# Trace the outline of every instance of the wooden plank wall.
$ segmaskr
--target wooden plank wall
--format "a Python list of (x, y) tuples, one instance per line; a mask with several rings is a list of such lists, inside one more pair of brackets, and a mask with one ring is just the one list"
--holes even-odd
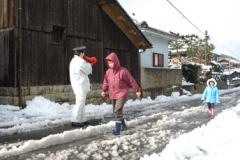
[[(139, 67), (137, 51), (138, 51), (130, 41), (108, 17), (101, 9), (95, 0), (23, 0), (23, 40), (22, 71), (22, 84), (25, 86), (56, 85), (69, 84), (69, 63), (72, 57), (72, 48), (81, 45), (87, 45), (87, 56), (96, 56), (98, 60), (97, 66), (93, 68), (93, 75), (90, 77), (92, 82), (102, 83), (101, 82), (107, 66), (104, 65), (104, 57), (111, 51), (115, 51), (118, 55), (122, 65), (128, 68), (135, 78), (139, 79)], [(52, 41), (53, 30), (53, 26), (59, 26), (66, 30), (64, 30), (63, 40), (58, 43)], [(17, 14), (15, 19), (17, 22)], [(18, 10), (15, 7), (15, 12)]]
[(14, 46), (13, 40), (14, 42), (13, 30), (9, 30), (11, 31), (0, 31), (0, 87), (7, 87), (14, 86), (15, 79), (14, 76), (14, 67), (15, 69), (14, 60)]
[(106, 57), (106, 54), (112, 51), (113, 51), (117, 54), (119, 59), (122, 66), (127, 68), (139, 83), (140, 81), (140, 69), (138, 57), (138, 50), (119, 28), (118, 28), (116, 24), (111, 21), (106, 14), (103, 14), (103, 35), (104, 57)]
[[(23, 85), (28, 86), (62, 84), (69, 84), (69, 63), (72, 57), (72, 48), (81, 45), (85, 45), (89, 48), (87, 51), (89, 56), (96, 56), (99, 61), (98, 66), (93, 69), (93, 73), (92, 80), (96, 82), (101, 82), (102, 76), (100, 69), (101, 67), (101, 56), (102, 50), (100, 38), (101, 33), (98, 29), (99, 24), (98, 14), (100, 9), (97, 5), (95, 0), (86, 1), (82, 0), (41, 0), (37, 1), (29, 0), (24, 0), (23, 8), (24, 12), (24, 29), (23, 36), (24, 42), (23, 51)], [(55, 25), (65, 28), (65, 35), (62, 43), (58, 43), (52, 42), (51, 35), (52, 37), (52, 26)], [(43, 14), (42, 10), (46, 10)]]
[(13, 22), (14, 8), (14, 0), (0, 0), (0, 29), (4, 29), (6, 28), (13, 27), (13, 24), (14, 20)]

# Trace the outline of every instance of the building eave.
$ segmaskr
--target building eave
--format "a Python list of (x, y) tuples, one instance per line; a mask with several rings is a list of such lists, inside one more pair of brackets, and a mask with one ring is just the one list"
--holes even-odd
[(97, 0), (102, 9), (110, 18), (119, 28), (129, 39), (134, 45), (136, 48), (145, 50), (152, 47), (152, 45), (140, 30), (135, 24), (130, 17), (116, 0)]
[(143, 27), (139, 26), (140, 30), (143, 32), (144, 32), (148, 33), (153, 34), (166, 39), (169, 40), (173, 41), (179, 39), (179, 37), (177, 36), (163, 31), (149, 27)]

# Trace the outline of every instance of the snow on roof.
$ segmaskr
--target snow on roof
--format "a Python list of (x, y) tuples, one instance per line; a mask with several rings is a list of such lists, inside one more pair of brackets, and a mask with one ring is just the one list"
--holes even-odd
[(236, 77), (231, 80), (240, 80), (240, 78), (238, 77)]
[(174, 54), (182, 52), (186, 52), (188, 50), (184, 48), (181, 49), (175, 50), (170, 50), (172, 55), (173, 54)]
[(240, 62), (239, 61), (227, 58), (222, 58), (224, 59), (220, 59), (219, 62), (225, 60), (225, 61), (229, 61), (231, 63), (236, 64), (240, 64)]
[(221, 64), (215, 61), (212, 61), (210, 62), (216, 65), (220, 65), (221, 67)]
[(209, 65), (200, 64), (201, 68), (204, 70), (209, 70), (213, 67), (210, 65)]
[(236, 68), (232, 69), (225, 69), (223, 73), (223, 75), (230, 75), (234, 73), (235, 72), (236, 72), (240, 73), (240, 69)]
[(164, 37), (170, 40), (177, 40), (179, 37), (177, 35), (163, 31), (155, 28), (153, 28), (147, 25), (139, 25), (138, 23), (138, 27), (139, 27), (141, 31), (146, 31), (154, 33)]
[(230, 62), (237, 64), (240, 64), (240, 62), (232, 59), (230, 59)]

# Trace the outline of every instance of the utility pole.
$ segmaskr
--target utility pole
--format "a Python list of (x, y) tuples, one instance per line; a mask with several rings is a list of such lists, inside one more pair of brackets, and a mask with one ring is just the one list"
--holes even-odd
[(205, 32), (205, 60), (206, 66), (208, 61), (208, 59), (207, 61), (208, 55), (208, 40), (209, 38), (207, 30)]

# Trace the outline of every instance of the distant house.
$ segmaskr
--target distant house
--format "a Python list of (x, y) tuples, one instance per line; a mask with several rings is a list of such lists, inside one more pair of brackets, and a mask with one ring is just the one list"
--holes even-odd
[(180, 69), (182, 64), (180, 58), (174, 57), (170, 59), (170, 63), (169, 67), (174, 68), (179, 68)]
[(175, 58), (171, 58), (170, 62), (173, 64), (178, 65), (182, 64), (181, 63), (180, 59), (173, 57)]
[(225, 59), (221, 59), (217, 62), (220, 63), (225, 69), (232, 68), (240, 68), (240, 62), (232, 59), (224, 58)]
[(219, 63), (225, 68), (229, 67), (230, 63), (231, 62), (227, 59), (222, 59), (217, 62)]
[(106, 67), (104, 63), (104, 58), (108, 53), (113, 51), (117, 53), (123, 66), (128, 68), (139, 83), (140, 79), (140, 65), (138, 59), (138, 50), (141, 49), (145, 50), (151, 47), (151, 43), (146, 38), (116, 0), (17, 0), (1, 0), (0, 3), (0, 104), (22, 104), (38, 95), (42, 95), (52, 100), (61, 102), (73, 100), (73, 95), (69, 80), (69, 63), (72, 57), (72, 50), (75, 46), (86, 45), (88, 56), (96, 56), (98, 60), (97, 66), (93, 69), (93, 74), (90, 78), (93, 85), (93, 89), (99, 89)]

